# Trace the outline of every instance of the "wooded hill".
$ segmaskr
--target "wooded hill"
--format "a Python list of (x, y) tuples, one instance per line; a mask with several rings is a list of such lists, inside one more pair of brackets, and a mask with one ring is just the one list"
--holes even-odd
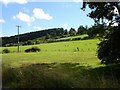
[[(20, 34), (19, 36), (19, 40), (20, 42), (24, 42), (28, 40), (34, 40), (34, 39), (43, 37), (49, 35), (53, 36), (51, 37), (59, 36), (63, 35), (65, 32), (66, 31), (62, 28), (51, 28), (53, 29), (49, 29), (40, 31), (31, 32), (23, 34)], [(2, 37), (2, 46), (5, 46), (7, 44), (13, 44), (17, 43), (18, 37), (17, 35), (13, 35), (15, 36), (6, 37)]]

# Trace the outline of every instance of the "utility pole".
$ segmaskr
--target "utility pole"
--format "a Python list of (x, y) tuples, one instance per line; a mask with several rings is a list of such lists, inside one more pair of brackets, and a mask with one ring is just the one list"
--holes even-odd
[(19, 30), (21, 26), (18, 25), (16, 26), (18, 30), (18, 54), (19, 52)]

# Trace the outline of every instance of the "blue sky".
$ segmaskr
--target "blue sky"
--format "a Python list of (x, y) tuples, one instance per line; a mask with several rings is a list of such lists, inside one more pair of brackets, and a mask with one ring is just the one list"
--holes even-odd
[[(72, 27), (76, 29), (81, 25), (86, 26), (90, 26), (94, 24), (94, 21), (88, 17), (86, 16), (89, 11), (89, 9), (85, 10), (87, 11), (83, 11), (80, 9), (82, 6), (82, 2), (46, 2), (28, 2), (27, 1), (28, 0), (22, 0), (19, 2), (14, 3), (9, 1), (10, 0), (0, 0), (0, 5), (2, 5), (2, 11), (1, 9), (2, 14), (0, 17), (0, 25), (2, 25), (2, 28), (0, 28), (2, 32), (2, 36), (10, 36), (15, 35), (17, 34), (17, 30), (16, 25), (18, 25), (22, 26), (20, 30), (20, 34), (21, 34), (34, 31), (42, 30), (50, 28), (55, 28), (62, 27), (69, 30)], [(24, 2), (21, 1), (26, 1), (26, 2)], [(14, 0), (17, 1), (19, 0)], [(8, 2), (5, 2), (6, 1)]]

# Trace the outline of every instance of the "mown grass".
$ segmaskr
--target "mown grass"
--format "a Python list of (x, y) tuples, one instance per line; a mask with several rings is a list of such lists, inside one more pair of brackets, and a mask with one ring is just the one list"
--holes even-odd
[[(95, 65), (97, 66), (99, 62), (98, 58), (97, 57), (96, 52), (98, 40), (96, 39), (92, 40), (77, 41), (67, 42), (63, 42), (53, 43), (45, 44), (35, 45), (36, 46), (40, 48), (41, 50), (41, 52), (33, 53), (25, 53), (24, 50), (33, 46), (33, 45), (27, 46), (21, 46), (20, 49), (20, 53), (16, 53), (17, 51), (17, 47), (7, 47), (7, 48), (12, 52), (8, 54), (4, 54), (2, 55), (3, 63), (3, 64), (8, 65), (10, 65), (14, 67), (14, 66), (18, 66), (23, 64), (40, 63), (69, 63), (67, 62), (80, 63), (86, 65), (88, 65), (89, 64), (94, 66)], [(3, 49), (6, 48), (6, 47), (3, 47)], [(77, 49), (78, 47), (79, 49), (79, 50)]]
[(82, 38), (89, 36), (86, 34), (83, 35), (73, 36), (62, 38), (56, 40), (64, 40), (68, 39), (73, 40), (71, 39), (79, 38), (84, 39)]
[[(12, 53), (2, 55), (2, 59), (3, 71), (2, 69), (3, 76), (2, 80), (3, 84), (3, 88), (120, 88), (119, 70), (120, 70), (119, 65), (105, 66), (100, 64), (100, 62), (97, 57), (96, 52), (98, 40), (96, 39), (93, 39), (89, 40), (78, 41), (64, 42), (52, 43), (46, 44), (34, 45), (34, 46), (38, 46), (41, 50), (41, 52), (31, 53), (25, 53), (24, 50), (33, 46), (33, 45), (27, 46), (21, 46), (20, 49), (20, 53), (17, 53), (17, 47), (6, 47), (8, 48), (11, 52)], [(80, 49), (78, 51), (77, 47), (78, 48)], [(4, 46), (3, 49), (6, 48)]]
[[(50, 51), (51, 52), (58, 51), (73, 52), (77, 50), (77, 47), (79, 47), (79, 51), (87, 52), (92, 51), (94, 51), (95, 53), (97, 46), (96, 44), (100, 41), (97, 39), (92, 39), (90, 40), (81, 40), (77, 41), (63, 42), (49, 43), (35, 45), (21, 46), (20, 47), (20, 52), (24, 52), (24, 50), (32, 47), (35, 46), (39, 47), (41, 50), (45, 52), (46, 50), (47, 52)], [(2, 47), (2, 49), (6, 49), (5, 48), (9, 49), (12, 53), (16, 53), (18, 49), (17, 48), (19, 47), (16, 46), (12, 46), (14, 47)]]
[(99, 62), (100, 63), (98, 59), (97, 60), (97, 55), (96, 57), (94, 52), (89, 53), (87, 52), (41, 52), (39, 53), (21, 53), (17, 54), (19, 53), (4, 54), (2, 58), (3, 58), (3, 64), (12, 66), (13, 67), (18, 67), (23, 64), (27, 64), (38, 63), (52, 63), (50, 62), (55, 63), (81, 63), (83, 65), (87, 65), (98, 66)]

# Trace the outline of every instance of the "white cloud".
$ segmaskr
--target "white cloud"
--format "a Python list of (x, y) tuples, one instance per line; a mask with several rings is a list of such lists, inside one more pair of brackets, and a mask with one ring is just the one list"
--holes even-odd
[(11, 18), (16, 19), (17, 19), (21, 21), (26, 22), (28, 26), (30, 26), (32, 22), (33, 22), (38, 19), (49, 20), (51, 20), (53, 17), (48, 14), (45, 13), (42, 9), (38, 8), (34, 8), (33, 12), (33, 16), (32, 14), (31, 16), (26, 13), (22, 12), (20, 12), (16, 15)]
[(10, 3), (15, 3), (24, 4), (28, 2), (28, 0), (0, 0), (0, 2), (4, 3), (6, 5)]
[(0, 24), (6, 23), (5, 22), (5, 20), (4, 19), (0, 19)]
[(69, 29), (70, 28), (68, 24), (62, 24), (62, 26), (61, 27), (65, 29)]
[(16, 19), (16, 16), (13, 16), (13, 19)]
[(13, 16), (13, 19), (18, 19), (22, 21), (27, 23), (28, 26), (32, 25), (31, 24), (31, 22), (35, 21), (35, 18), (34, 17), (30, 17), (28, 14), (21, 12), (20, 12), (15, 16)]
[(37, 19), (38, 19), (51, 20), (53, 17), (49, 15), (49, 14), (44, 12), (43, 9), (37, 8), (36, 7), (33, 11), (34, 15), (33, 16)]

